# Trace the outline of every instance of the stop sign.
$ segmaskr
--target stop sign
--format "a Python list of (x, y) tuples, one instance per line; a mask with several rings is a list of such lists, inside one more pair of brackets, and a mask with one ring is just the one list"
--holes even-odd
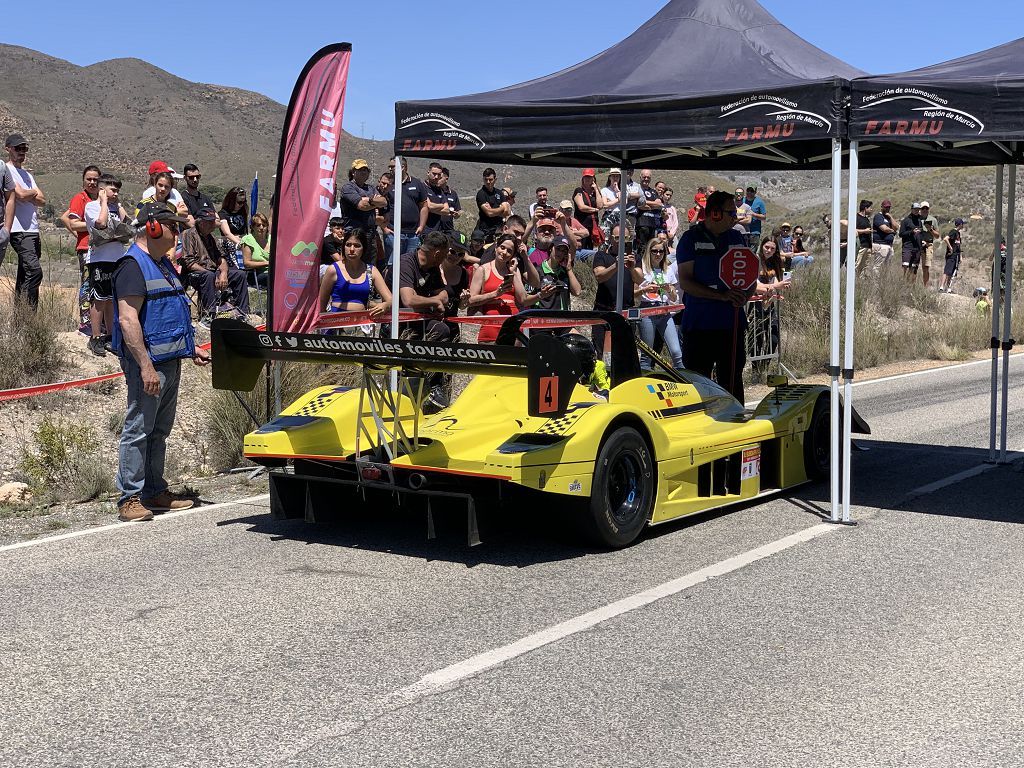
[(721, 280), (731, 289), (746, 291), (755, 285), (759, 272), (759, 262), (757, 256), (751, 249), (741, 246), (733, 246), (721, 257), (719, 275)]

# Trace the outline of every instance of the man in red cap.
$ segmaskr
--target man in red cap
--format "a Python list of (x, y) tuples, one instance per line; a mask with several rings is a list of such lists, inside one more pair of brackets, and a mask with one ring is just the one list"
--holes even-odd
[(604, 234), (600, 227), (600, 216), (605, 207), (605, 201), (603, 196), (596, 186), (595, 169), (586, 167), (582, 172), (580, 185), (574, 190), (572, 199), (575, 209), (576, 218), (589, 233), (579, 244), (580, 249), (585, 250), (597, 249), (605, 242)]

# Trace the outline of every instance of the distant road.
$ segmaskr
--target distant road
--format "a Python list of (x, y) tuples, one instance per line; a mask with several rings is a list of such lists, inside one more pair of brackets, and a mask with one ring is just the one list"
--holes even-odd
[[(632, 548), (618, 552), (589, 551), (514, 524), (483, 523), (484, 544), (468, 550), (456, 526), (427, 542), (422, 518), (388, 514), (331, 526), (272, 521), (262, 501), (0, 551), (0, 765), (5, 766), (524, 766), (1005, 766), (1019, 764), (1024, 750), (1020, 688), (1024, 666), (1018, 643), (1024, 606), (1024, 476), (1019, 459), (922, 495), (914, 491), (979, 466), (988, 443), (987, 365), (969, 365), (858, 385), (854, 402), (874, 430), (854, 457), (857, 528), (827, 527), (827, 485), (807, 487), (789, 496), (657, 528)], [(1012, 362), (1011, 447), (1024, 448), (1024, 359)]]

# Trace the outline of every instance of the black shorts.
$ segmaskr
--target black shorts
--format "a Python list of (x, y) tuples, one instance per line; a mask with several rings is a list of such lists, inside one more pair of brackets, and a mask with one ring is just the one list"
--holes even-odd
[(951, 277), (954, 275), (959, 265), (960, 260), (959, 255), (946, 256), (944, 270), (944, 275)]
[(112, 277), (116, 264), (114, 263), (101, 262), (89, 265), (89, 279), (92, 298), (97, 301), (109, 301), (113, 299), (112, 283)]
[(902, 250), (902, 266), (917, 268), (920, 262), (920, 250), (915, 248), (910, 248), (904, 247)]

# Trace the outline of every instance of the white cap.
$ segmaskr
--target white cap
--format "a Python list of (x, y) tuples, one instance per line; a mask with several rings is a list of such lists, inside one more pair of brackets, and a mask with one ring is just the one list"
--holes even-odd
[(923, 201), (919, 203), (919, 207), (923, 208), (925, 207), (929, 207), (930, 209), (930, 203), (926, 201)]
[(921, 203), (917, 202), (912, 202), (911, 204), (911, 208), (913, 209), (921, 207)]
[(613, 174), (617, 174), (621, 175), (621, 169), (619, 168), (610, 168), (608, 172), (609, 175)]

